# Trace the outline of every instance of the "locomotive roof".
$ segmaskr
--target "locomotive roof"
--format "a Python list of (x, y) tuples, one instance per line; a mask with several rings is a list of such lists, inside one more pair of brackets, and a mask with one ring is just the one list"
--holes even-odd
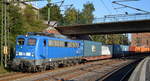
[[(46, 39), (54, 39), (54, 40), (65, 40), (65, 41), (74, 41), (74, 42), (76, 41), (76, 42), (80, 40), (71, 40), (72, 39), (56, 38), (56, 37), (42, 36), (42, 35), (19, 35), (19, 36), (17, 36), (17, 38), (37, 38), (37, 39), (40, 39), (40, 38), (46, 38)], [(81, 41), (81, 40), (80, 41)]]
[(52, 33), (40, 32), (29, 32), (25, 35), (19, 35), (22, 36), (34, 36), (38, 37), (36, 36), (41, 37), (50, 37), (57, 38), (68, 39), (67, 36), (54, 34)]

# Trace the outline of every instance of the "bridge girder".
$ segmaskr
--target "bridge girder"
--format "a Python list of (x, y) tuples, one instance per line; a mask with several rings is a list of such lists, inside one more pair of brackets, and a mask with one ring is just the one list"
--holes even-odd
[(66, 26), (54, 27), (63, 34), (66, 35), (89, 35), (104, 34), (112, 34), (127, 33), (139, 33), (146, 32), (150, 32), (150, 20), (140, 20), (136, 21), (130, 21), (118, 22), (104, 23), (90, 24), (80, 25)]

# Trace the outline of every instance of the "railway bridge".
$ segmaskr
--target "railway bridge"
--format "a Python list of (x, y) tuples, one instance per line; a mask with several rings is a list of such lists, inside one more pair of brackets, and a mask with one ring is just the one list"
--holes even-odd
[(122, 15), (110, 15), (106, 16), (103, 18), (95, 19), (93, 23), (94, 24), (78, 24), (67, 26), (63, 26), (55, 27), (58, 31), (65, 35), (86, 35), (103, 34), (110, 34), (127, 33), (135, 33), (146, 32), (150, 32), (150, 13), (139, 14), (137, 13), (138, 14)]
[(57, 27), (55, 28), (63, 34), (66, 35), (85, 35), (89, 34), (87, 35), (96, 34), (111, 34), (126, 33), (133, 33), (146, 32), (150, 32), (150, 20), (137, 20), (135, 21), (129, 21), (119, 22), (103, 23), (91, 24), (81, 25), (67, 26), (63, 26)]

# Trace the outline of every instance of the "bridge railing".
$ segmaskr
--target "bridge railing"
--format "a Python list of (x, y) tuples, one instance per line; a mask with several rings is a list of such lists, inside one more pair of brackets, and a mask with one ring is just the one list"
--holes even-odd
[(99, 23), (112, 22), (116, 22), (129, 21), (142, 20), (150, 20), (150, 13), (137, 13), (135, 14), (125, 14), (111, 15), (107, 15), (101, 18), (95, 18), (93, 22), (94, 23)]
[(143, 20), (150, 20), (150, 13), (136, 13), (134, 14), (123, 14), (111, 15), (107, 15), (103, 17), (99, 18), (94, 18), (93, 23), (92, 20), (88, 20), (80, 19), (75, 21), (71, 23), (66, 22), (64, 21), (58, 24), (61, 26), (75, 25), (84, 24), (100, 23), (106, 23), (111, 22), (109, 23), (114, 22), (119, 22), (128, 21)]

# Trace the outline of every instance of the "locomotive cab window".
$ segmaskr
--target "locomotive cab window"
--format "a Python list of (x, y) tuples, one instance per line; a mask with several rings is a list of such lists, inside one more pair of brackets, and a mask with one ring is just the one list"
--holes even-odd
[(35, 38), (32, 38), (28, 39), (28, 45), (36, 45), (36, 39)]
[(19, 38), (17, 42), (17, 45), (24, 45), (25, 39), (23, 38)]

